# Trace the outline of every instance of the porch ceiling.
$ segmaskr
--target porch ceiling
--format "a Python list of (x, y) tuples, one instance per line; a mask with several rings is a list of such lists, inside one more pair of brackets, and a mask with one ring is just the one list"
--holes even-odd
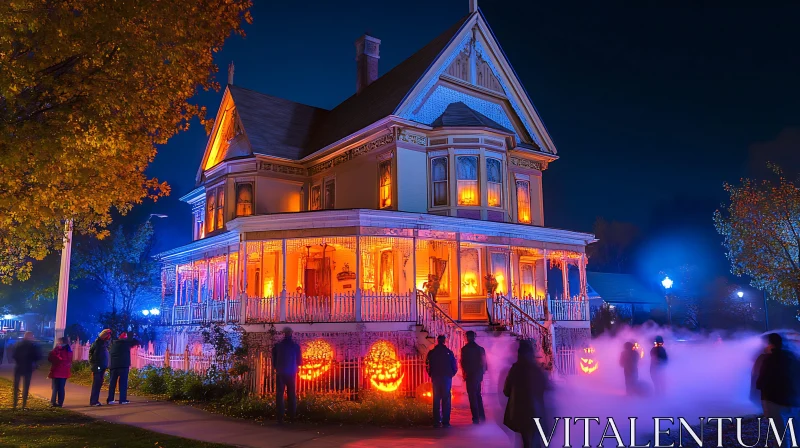
[(353, 209), (349, 210), (330, 210), (264, 215), (239, 218), (227, 223), (226, 228), (233, 233), (242, 234), (249, 240), (327, 236), (359, 235), (364, 236), (378, 235), (440, 239), (454, 239), (457, 232), (463, 241), (536, 247), (557, 250), (564, 249), (582, 251), (585, 246), (595, 241), (594, 235), (580, 232), (517, 224), (475, 220), (418, 213), (379, 210)]

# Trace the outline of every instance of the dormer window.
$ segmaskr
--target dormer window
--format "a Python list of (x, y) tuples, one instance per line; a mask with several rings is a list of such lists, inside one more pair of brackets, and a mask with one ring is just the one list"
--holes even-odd
[(238, 183), (236, 186), (236, 217), (249, 216), (253, 214), (253, 184), (249, 182), (244, 183)]
[(456, 161), (457, 193), (458, 201), (458, 205), (463, 206), (479, 206), (480, 198), (478, 183), (478, 156), (457, 156)]
[(487, 171), (487, 182), (488, 204), (489, 207), (502, 207), (502, 162), (498, 159), (488, 158), (486, 159)]
[(517, 219), (518, 223), (531, 224), (531, 211), (530, 188), (530, 182), (525, 180), (517, 180), (516, 183), (517, 209)]
[(448, 162), (447, 157), (439, 157), (431, 159), (431, 168), (432, 198), (433, 206), (444, 206), (448, 205)]
[(392, 189), (391, 160), (387, 160), (379, 163), (379, 204), (380, 208), (387, 208), (392, 206)]

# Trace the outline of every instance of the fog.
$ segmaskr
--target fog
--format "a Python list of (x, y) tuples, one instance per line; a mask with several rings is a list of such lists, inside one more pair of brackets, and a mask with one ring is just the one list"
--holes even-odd
[[(653, 325), (632, 329), (623, 329), (614, 336), (603, 336), (591, 341), (598, 369), (590, 375), (582, 373), (555, 382), (547, 400), (553, 417), (600, 417), (601, 424), (590, 423), (591, 444), (596, 447), (601, 437), (608, 417), (614, 417), (619, 432), (626, 444), (630, 441), (629, 417), (638, 417), (636, 443), (644, 445), (653, 440), (653, 417), (682, 417), (694, 424), (699, 423), (699, 417), (733, 417), (759, 413), (761, 408), (750, 401), (751, 372), (755, 359), (764, 347), (762, 336), (758, 334), (740, 334), (723, 340), (716, 336), (692, 336), (690, 340)], [(502, 411), (505, 405), (501, 384), (511, 363), (516, 360), (516, 344), (501, 346), (496, 341), (479, 341), (486, 344), (490, 367), (490, 377), (499, 379), (485, 385), (485, 393), (499, 393), (490, 400), (493, 414), (490, 418), (502, 428)], [(644, 356), (638, 360), (639, 379), (649, 390), (649, 395), (626, 397), (623, 372), (618, 361), (626, 341), (638, 342), (644, 351)], [(653, 395), (650, 373), (650, 350), (657, 334), (664, 338), (669, 361), (664, 371), (667, 392), (659, 398)], [(583, 442), (583, 422), (572, 426), (570, 439), (573, 446), (581, 446)], [(563, 421), (559, 426), (552, 446), (563, 446)], [(605, 445), (614, 446), (613, 439), (606, 439)]]

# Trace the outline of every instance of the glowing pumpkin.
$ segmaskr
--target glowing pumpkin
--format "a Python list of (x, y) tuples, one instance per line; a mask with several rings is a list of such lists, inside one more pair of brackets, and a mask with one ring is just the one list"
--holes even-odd
[(633, 350), (638, 351), (640, 354), (640, 358), (644, 358), (645, 354), (644, 349), (640, 346), (638, 342), (636, 342), (635, 344), (634, 342)]
[(583, 349), (583, 354), (580, 358), (580, 363), (579, 363), (581, 371), (585, 374), (591, 374), (598, 370), (598, 362), (595, 358), (595, 349), (591, 346)]
[(374, 343), (370, 348), (367, 355), (364, 360), (364, 371), (372, 386), (378, 390), (386, 392), (392, 392), (397, 390), (402, 383), (405, 374), (401, 371), (401, 363), (397, 358), (397, 353), (395, 348), (390, 342), (381, 340)]
[(299, 369), (299, 377), (304, 380), (311, 380), (316, 379), (330, 370), (333, 360), (334, 354), (332, 346), (328, 342), (318, 339), (309, 342), (302, 351), (302, 364)]
[[(431, 382), (426, 382), (419, 385), (417, 389), (416, 397), (422, 401), (430, 403), (433, 401), (432, 384)], [(453, 389), (451, 387), (451, 401), (455, 401), (455, 394)]]

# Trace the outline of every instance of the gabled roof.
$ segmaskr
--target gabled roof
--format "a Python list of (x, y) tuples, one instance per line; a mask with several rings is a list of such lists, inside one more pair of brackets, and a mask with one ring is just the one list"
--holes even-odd
[(611, 273), (586, 272), (587, 282), (597, 293), (602, 300), (608, 303), (631, 303), (659, 305), (665, 305), (665, 297), (648, 288), (632, 275)]
[(309, 150), (305, 156), (343, 138), (375, 122), (392, 114), (419, 80), (459, 32), (464, 24), (472, 15), (467, 15), (410, 57), (396, 66), (362, 90), (347, 99), (330, 111), (325, 119), (315, 131)]
[(313, 128), (319, 124), (329, 112), (326, 110), (275, 97), (233, 85), (229, 85), (228, 88), (232, 96), (237, 113), (251, 146), (253, 153), (262, 154), (294, 160), (300, 159), (307, 153)]
[(472, 109), (462, 102), (457, 102), (449, 104), (444, 112), (430, 125), (435, 128), (440, 127), (482, 127), (495, 129), (512, 134), (513, 132), (500, 124), (480, 113)]

